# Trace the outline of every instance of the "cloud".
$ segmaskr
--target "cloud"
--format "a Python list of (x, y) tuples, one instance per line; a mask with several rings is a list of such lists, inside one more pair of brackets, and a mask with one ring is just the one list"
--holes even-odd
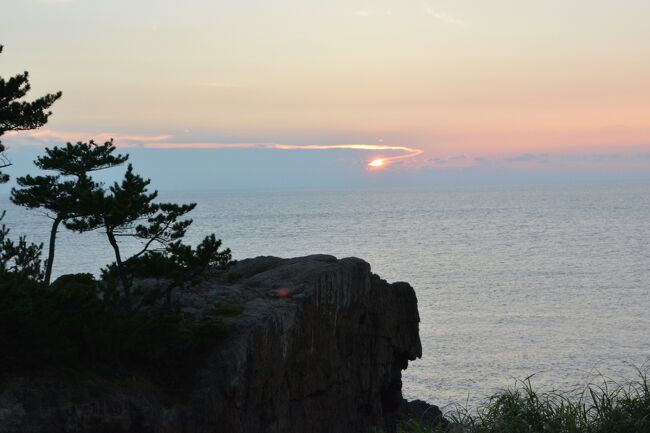
[(465, 23), (464, 21), (453, 16), (443, 11), (437, 10), (430, 6), (425, 7), (425, 13), (430, 16), (438, 20), (446, 23), (452, 25), (464, 25)]
[(399, 152), (402, 154), (393, 156), (379, 155), (371, 157), (372, 161), (382, 160), (380, 166), (384, 167), (395, 163), (402, 160), (414, 158), (422, 154), (424, 151), (420, 149), (403, 146), (399, 146), (368, 144), (348, 144), (326, 145), (298, 145), (274, 143), (222, 143), (202, 142), (188, 143), (166, 142), (147, 142), (141, 146), (146, 148), (169, 149), (263, 149), (286, 150), (303, 150), (307, 151), (316, 150), (342, 150), (342, 149), (381, 152)]
[(108, 141), (112, 138), (118, 147), (142, 147), (145, 143), (152, 142), (158, 142), (171, 139), (171, 135), (137, 135), (106, 133), (93, 134), (78, 132), (69, 132), (46, 129), (22, 132), (10, 131), (5, 134), (7, 143), (11, 146), (35, 146), (40, 147), (61, 145), (67, 142), (76, 142), (81, 141), (85, 142), (92, 139), (96, 142), (101, 143)]
[(203, 142), (196, 142), (184, 143), (163, 141), (165, 142), (151, 142), (143, 143), (142, 147), (150, 149), (257, 149), (270, 148), (275, 145), (268, 143), (225, 143)]
[(172, 135), (132, 135), (107, 133), (93, 134), (43, 129), (39, 130), (18, 132), (12, 131), (6, 133), (7, 143), (12, 146), (44, 147), (48, 146), (61, 145), (67, 142), (87, 141), (91, 139), (99, 143), (114, 139), (115, 145), (119, 148), (178, 149), (268, 149), (285, 151), (290, 150), (353, 150), (373, 152), (371, 160), (382, 160), (381, 166), (385, 167), (400, 161), (414, 158), (422, 154), (424, 150), (405, 146), (396, 146), (381, 144), (346, 144), (324, 145), (301, 145), (274, 143), (226, 143), (204, 142), (177, 142)]

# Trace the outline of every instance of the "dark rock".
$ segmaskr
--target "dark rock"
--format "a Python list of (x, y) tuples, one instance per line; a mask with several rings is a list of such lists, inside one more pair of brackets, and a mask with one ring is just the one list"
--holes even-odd
[(442, 413), (438, 406), (433, 405), (421, 400), (416, 400), (407, 402), (407, 408), (406, 415), (408, 418), (417, 420), (419, 424), (428, 428), (433, 429), (442, 423), (446, 423)]
[(37, 372), (0, 378), (0, 433), (93, 432), (178, 433), (182, 432), (349, 433), (370, 431), (373, 426), (381, 426), (404, 405), (401, 393), (401, 372), (410, 361), (422, 356), (418, 331), (419, 318), (415, 293), (407, 283), (389, 284), (370, 272), (370, 266), (362, 260), (353, 258), (338, 260), (330, 256), (310, 256), (293, 259), (262, 257), (238, 262), (231, 271), (233, 284), (224, 284), (224, 279), (208, 278), (192, 290), (178, 295), (176, 300), (184, 310), (198, 314), (215, 302), (244, 304), (244, 312), (230, 320), (234, 330), (227, 340), (220, 343), (203, 359), (183, 393), (170, 393), (139, 379), (115, 381), (91, 374), (81, 377)]

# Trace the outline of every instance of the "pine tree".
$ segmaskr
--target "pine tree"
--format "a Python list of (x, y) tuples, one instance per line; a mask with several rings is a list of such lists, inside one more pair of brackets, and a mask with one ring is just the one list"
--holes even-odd
[(129, 264), (129, 269), (132, 274), (144, 278), (154, 276), (166, 280), (168, 283), (164, 291), (167, 306), (171, 306), (173, 290), (187, 284), (191, 284), (208, 269), (225, 271), (232, 263), (231, 249), (220, 250), (222, 243), (214, 234), (209, 234), (194, 248), (179, 240), (169, 243), (163, 250), (147, 251), (141, 256), (132, 258)]
[[(6, 80), (0, 76), (0, 138), (6, 131), (16, 131), (36, 129), (44, 125), (47, 121), (52, 112), (47, 110), (55, 101), (61, 97), (61, 92), (51, 94), (47, 94), (30, 102), (21, 100), (29, 92), (30, 88), (28, 72), (24, 72)], [(5, 147), (0, 141), (0, 170), (11, 165), (11, 163), (5, 154)], [(0, 183), (4, 183), (8, 181), (8, 175), (0, 171)], [(0, 44), (0, 53), (2, 53), (3, 48)]]
[[(0, 169), (5, 168), (11, 165), (11, 163), (5, 154), (5, 148), (0, 141)], [(1, 171), (0, 172), (0, 184), (5, 183), (9, 181), (9, 176)]]
[(98, 145), (91, 140), (87, 143), (79, 142), (75, 144), (67, 143), (65, 147), (45, 148), (46, 155), (38, 157), (34, 162), (39, 169), (57, 172), (53, 175), (18, 177), (17, 182), (19, 188), (12, 189), (11, 200), (18, 205), (34, 209), (38, 208), (46, 210), (48, 216), (52, 221), (44, 280), (45, 284), (49, 286), (54, 260), (57, 231), (60, 225), (70, 219), (94, 214), (98, 206), (102, 205), (103, 191), (101, 185), (92, 180), (88, 173), (116, 166), (125, 162), (129, 156), (114, 155), (115, 147), (112, 140)]
[[(55, 101), (61, 97), (61, 92), (46, 95), (30, 102), (20, 100), (30, 91), (28, 71), (5, 80), (0, 76), (0, 138), (6, 131), (16, 131), (33, 129), (43, 126), (47, 121), (51, 113), (48, 109)], [(34, 279), (41, 279), (41, 268), (40, 257), (43, 245), (27, 243), (25, 236), (21, 236), (16, 243), (9, 238), (9, 230), (3, 223), (0, 227), (0, 273), (10, 273)], [(10, 166), (11, 162), (4, 153), (6, 149), (0, 140), (0, 184), (8, 182), (9, 176), (1, 170)], [(0, 211), (0, 222), (4, 217), (6, 212)], [(0, 45), (0, 55), (4, 46)]]
[[(133, 168), (130, 163), (121, 183), (115, 183), (102, 196), (93, 214), (72, 219), (64, 224), (70, 229), (80, 232), (103, 229), (114, 252), (116, 270), (126, 295), (130, 294), (131, 279), (128, 267), (131, 262), (150, 251), (159, 251), (183, 237), (192, 220), (181, 218), (196, 207), (195, 203), (180, 205), (172, 203), (153, 203), (158, 195), (157, 191), (149, 192), (150, 179), (145, 179), (133, 172)], [(128, 258), (124, 259), (118, 238), (133, 238), (142, 242), (142, 248)]]
[[(0, 277), (5, 278), (8, 273), (25, 278), (40, 280), (42, 276), (41, 265), (41, 253), (43, 245), (28, 243), (25, 236), (20, 236), (18, 242), (15, 242), (9, 238), (9, 229), (3, 223), (0, 227)], [(4, 218), (5, 213), (0, 211), (0, 221)]]
[(46, 155), (40, 157), (34, 162), (37, 167), (43, 170), (51, 170), (59, 172), (62, 176), (70, 176), (83, 177), (94, 171), (102, 170), (120, 165), (128, 160), (128, 155), (124, 155), (120, 154), (114, 155), (116, 148), (112, 139), (102, 144), (98, 144), (91, 140), (88, 142), (67, 143), (65, 147), (61, 147), (45, 148)]

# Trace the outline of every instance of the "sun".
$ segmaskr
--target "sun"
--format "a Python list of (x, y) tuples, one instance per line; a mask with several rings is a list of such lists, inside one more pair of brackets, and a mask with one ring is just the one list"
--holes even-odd
[(368, 166), (376, 168), (380, 168), (384, 166), (385, 164), (385, 160), (381, 158), (377, 158), (368, 163)]

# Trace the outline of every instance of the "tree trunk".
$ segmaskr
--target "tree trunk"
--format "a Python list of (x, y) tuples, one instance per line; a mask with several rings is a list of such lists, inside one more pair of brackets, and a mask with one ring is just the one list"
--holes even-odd
[(49, 248), (44, 279), (45, 285), (49, 287), (50, 283), (55, 253), (55, 245), (58, 228), (63, 218), (56, 217), (53, 222), (50, 234), (49, 243)]
[(124, 267), (121, 257), (119, 246), (111, 229), (107, 229), (106, 232), (109, 241), (114, 250), (117, 268), (118, 270), (118, 275), (122, 283), (125, 296), (130, 296), (130, 286)]

